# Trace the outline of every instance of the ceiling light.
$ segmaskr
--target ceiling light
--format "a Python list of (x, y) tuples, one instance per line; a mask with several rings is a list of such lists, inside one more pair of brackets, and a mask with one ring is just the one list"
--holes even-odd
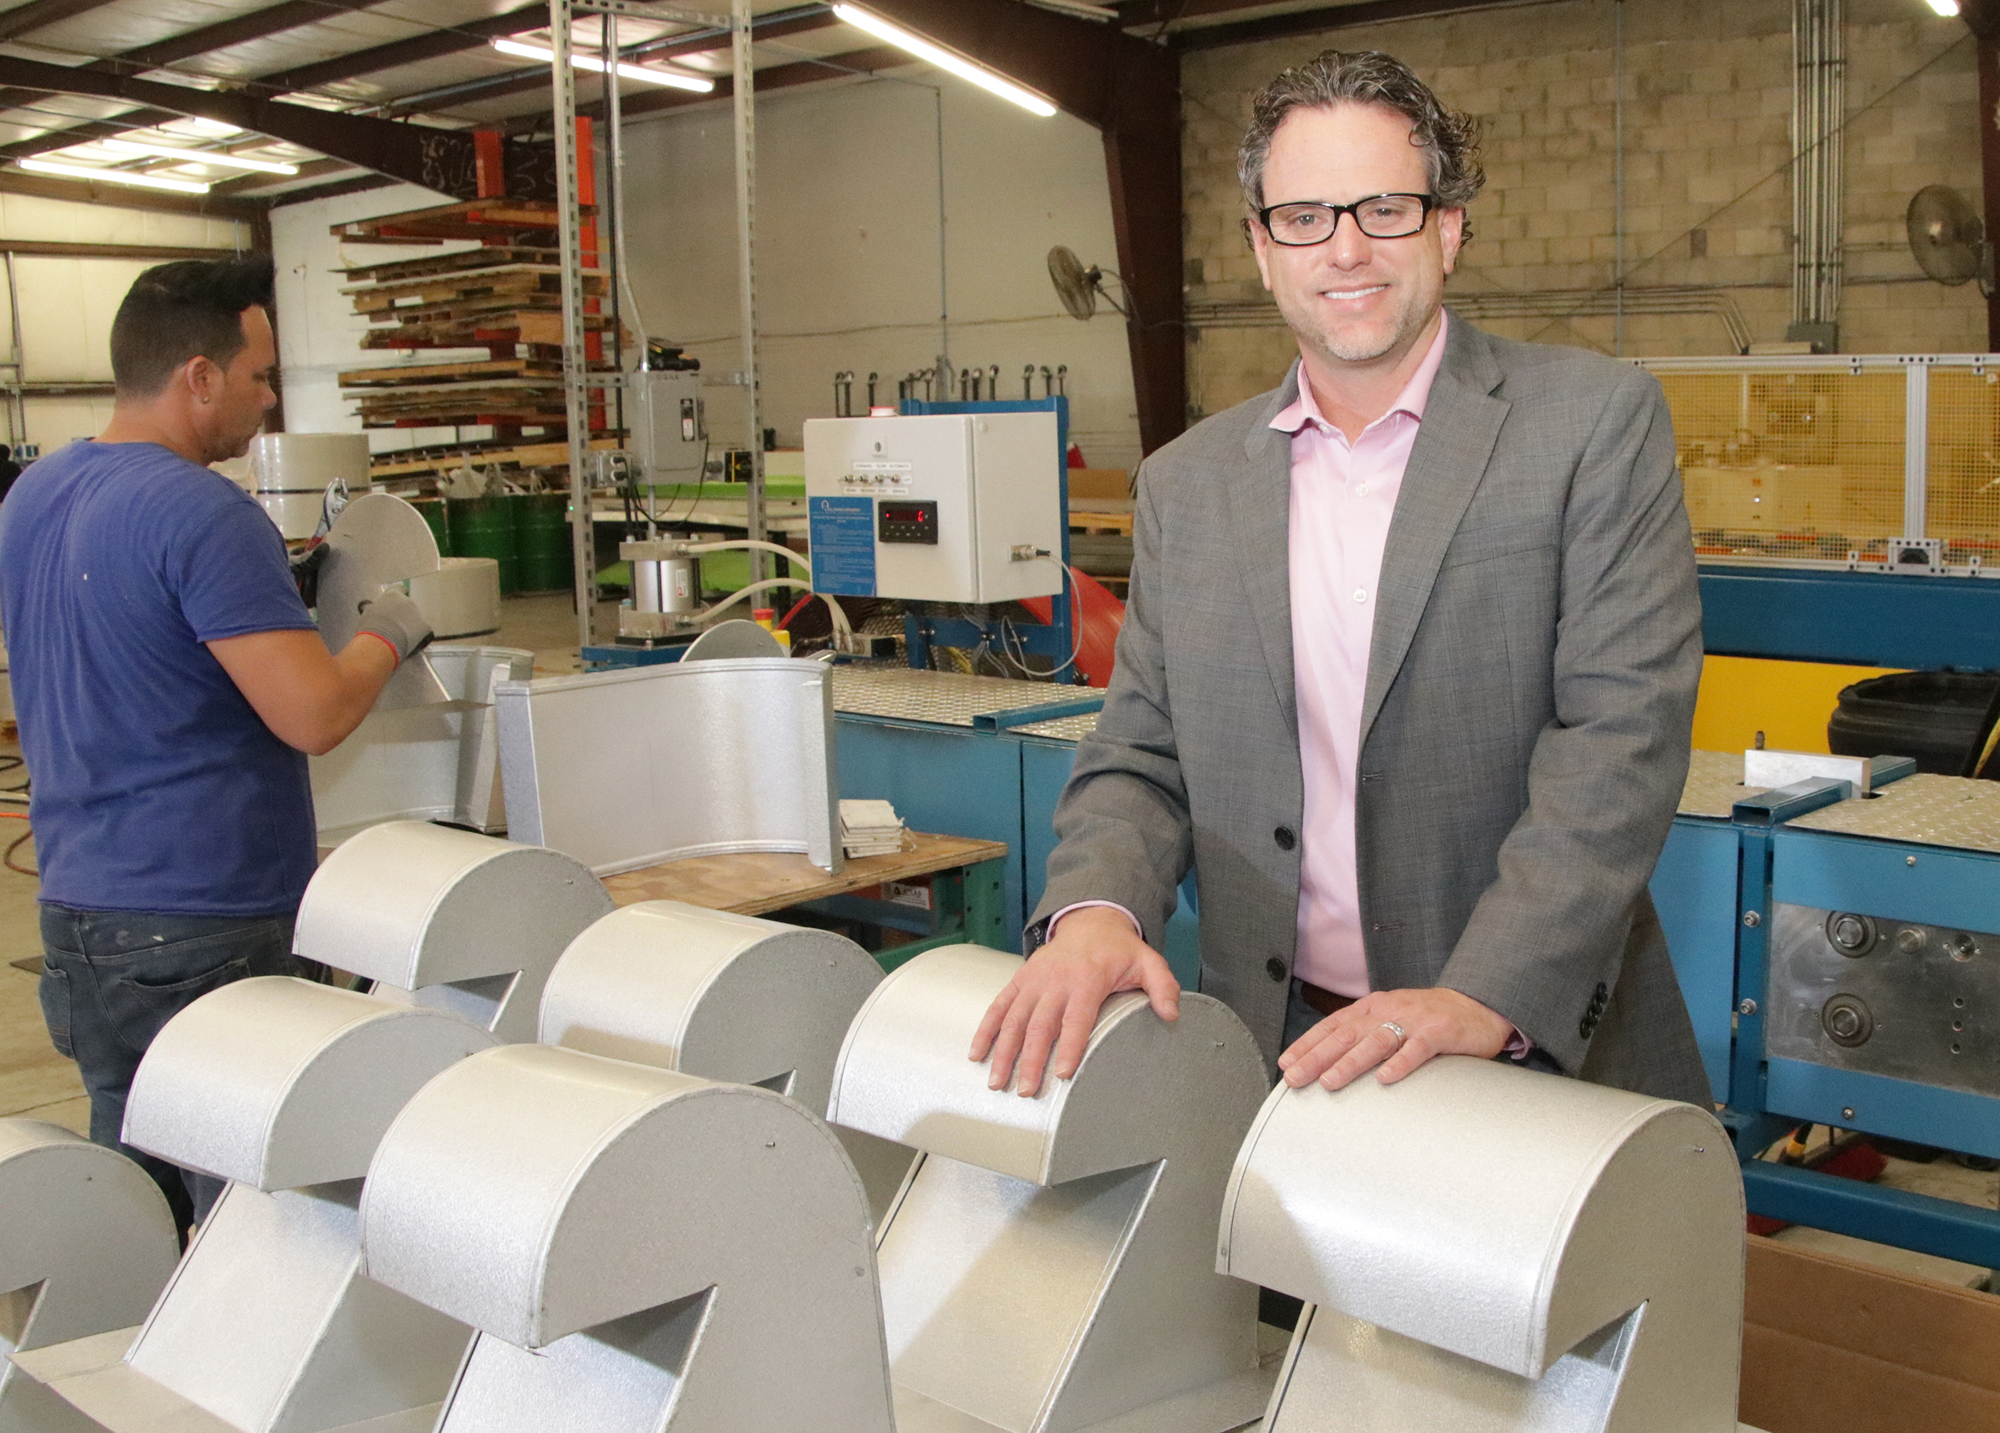
[(1942, 17), (1956, 17), (1959, 13), (1959, 5), (1958, 0), (1929, 0), (1929, 4), (1935, 13)]
[(97, 141), (99, 148), (126, 157), (142, 155), (170, 158), (192, 163), (213, 165), (281, 175), (297, 175), (298, 165), (246, 158), (222, 152), (196, 150), (160, 144), (151, 144), (114, 138)]
[(17, 160), (20, 168), (27, 171), (80, 179), (193, 194), (207, 194), (211, 187), (207, 182), (183, 179), (123, 170), (74, 165), (32, 158)]
[(867, 11), (850, 4), (838, 3), (833, 6), (833, 12), (840, 20), (864, 30), (925, 61), (954, 74), (1039, 116), (1048, 117), (1057, 114), (1056, 107), (1044, 98), (993, 71), (946, 50)]
[(224, 122), (201, 117), (188, 117), (181, 121), (204, 135), (224, 138), (246, 133), (241, 128)]
[[(713, 92), (714, 81), (693, 74), (620, 62), (615, 69), (621, 77), (705, 94)], [(546, 47), (528, 44), (509, 39), (493, 39), (488, 42), (496, 51), (549, 64), (554, 60), (554, 52)], [(604, 70), (604, 61), (594, 56), (571, 52), (572, 67), (600, 73)]]

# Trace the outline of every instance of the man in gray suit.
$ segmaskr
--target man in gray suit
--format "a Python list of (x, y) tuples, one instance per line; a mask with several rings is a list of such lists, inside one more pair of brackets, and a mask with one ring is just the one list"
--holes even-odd
[(1100, 1004), (1113, 991), (1143, 989), (1162, 1018), (1175, 1018), (1179, 987), (1157, 949), (1189, 865), (1199, 885), (1203, 989), (1236, 1009), (1290, 1084), (1338, 1087), (1369, 1070), (1391, 1083), (1440, 1053), (1513, 1058), (1589, 1080), (1702, 1103), (1710, 1096), (1647, 887), (1684, 779), (1700, 658), (1696, 571), (1667, 412), (1657, 383), (1641, 370), (1575, 349), (1501, 341), (1446, 313), (1441, 302), (1481, 183), (1474, 129), (1391, 56), (1329, 52), (1276, 78), (1259, 96), (1239, 161), (1256, 259), (1301, 352), (1280, 388), (1209, 419), (1150, 457), (1140, 476), (1131, 599), (1103, 712), (1059, 805), (1046, 893), (1029, 932), (1031, 957), (990, 1010), (971, 1053), (1024, 1095), (1075, 1071)]

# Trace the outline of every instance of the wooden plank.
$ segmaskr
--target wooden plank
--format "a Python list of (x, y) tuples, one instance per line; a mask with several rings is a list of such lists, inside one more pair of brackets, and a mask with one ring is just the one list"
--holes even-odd
[(1002, 843), (912, 831), (910, 849), (890, 855), (849, 858), (838, 875), (831, 875), (811, 865), (803, 855), (788, 853), (743, 853), (692, 858), (606, 877), (603, 882), (619, 906), (655, 899), (678, 900), (706, 908), (756, 915), (874, 885), (1004, 857), (1008, 848)]
[[(412, 478), (454, 469), (468, 462), (482, 466), (567, 467), (569, 456), (568, 442), (546, 442), (503, 446), (468, 445), (463, 448), (416, 457), (405, 458), (384, 454), (370, 461), (371, 481)], [(598, 450), (612, 450), (621, 444), (616, 437), (592, 438), (589, 447)]]
[[(500, 263), (465, 269), (444, 274), (418, 275), (398, 280), (372, 281), (342, 287), (340, 292), (349, 295), (378, 295), (426, 292), (438, 288), (451, 290), (466, 286), (490, 287), (500, 277), (528, 274), (560, 279), (560, 267), (533, 263)], [(602, 283), (604, 274), (602, 270), (585, 270), (585, 280)]]
[(563, 364), (557, 359), (516, 358), (443, 364), (368, 368), (342, 372), (337, 376), (341, 387), (377, 387), (416, 384), (429, 380), (470, 382), (491, 377), (547, 375), (560, 382)]
[(546, 248), (514, 245), (495, 245), (343, 269), (333, 271), (347, 279), (392, 282), (400, 279), (422, 277), (499, 264), (522, 263), (559, 265), (559, 250)]
[[(534, 299), (551, 299), (560, 305), (560, 279), (556, 275), (512, 273), (495, 277), (463, 281), (439, 280), (355, 293), (350, 300), (354, 312), (369, 314), (374, 321), (444, 305), (460, 305), (476, 302), (515, 304)], [(586, 281), (582, 289), (588, 295), (601, 296), (605, 288), (601, 279)]]
[[(496, 312), (475, 317), (404, 321), (392, 328), (375, 328), (365, 334), (360, 345), (365, 349), (474, 348), (511, 343), (540, 344), (559, 348), (563, 342), (561, 311), (514, 310)], [(585, 315), (587, 331), (609, 332), (613, 319), (608, 315)]]
[[(352, 243), (411, 244), (435, 243), (451, 239), (486, 239), (524, 231), (554, 231), (560, 224), (556, 202), (513, 198), (501, 200), (479, 199), (331, 225), (328, 232), (341, 241)], [(595, 216), (595, 205), (582, 205), (579, 210), (585, 218)]]

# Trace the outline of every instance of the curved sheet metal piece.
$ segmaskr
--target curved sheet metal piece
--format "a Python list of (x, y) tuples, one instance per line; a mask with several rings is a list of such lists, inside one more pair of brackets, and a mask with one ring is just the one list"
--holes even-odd
[(489, 1050), (441, 1076), (413, 1100), (383, 1141), (360, 1206), (364, 1273), (481, 1331), (437, 1426), (508, 1433), (564, 1426), (620, 1433), (812, 1428), (835, 1433), (893, 1433), (876, 1281), (864, 1195), (833, 1134), (806, 1110), (777, 1094), (541, 1045)]
[(768, 629), (753, 621), (741, 619), (729, 619), (712, 626), (695, 639), (683, 653), (680, 660), (686, 662), (703, 660), (789, 657), (789, 652)]
[(743, 851), (803, 851), (814, 865), (836, 872), (842, 864), (830, 681), (824, 663), (747, 658), (672, 664), (495, 686), (503, 778), (511, 834), (517, 839), (566, 851), (600, 876), (691, 856)]
[(549, 979), (541, 1005), (540, 1042), (707, 1078), (774, 1087), (818, 1114), (826, 1110), (836, 1058), (853, 1017), (884, 976), (874, 958), (844, 936), (670, 901), (650, 901), (627, 906), (599, 919), (568, 946)]
[(1189, 992), (1174, 1023), (1160, 1021), (1136, 993), (1106, 1001), (1074, 1079), (1050, 1082), (1035, 1099), (987, 1088), (988, 1068), (965, 1057), (983, 1013), (1022, 961), (1004, 953), (964, 944), (924, 953), (885, 978), (853, 1024), (837, 1064), (829, 1119), (926, 1152), (885, 1224), (879, 1246), (885, 1315), (903, 1433), (964, 1428), (963, 1415), (1018, 1433), (1086, 1429), (1134, 1416), (1151, 1433), (1219, 1433), (1250, 1421), (1269, 1396), (1269, 1377), (1258, 1370), (1254, 1287), (1215, 1272), (1211, 1241), (1229, 1166), (1267, 1087), (1253, 1036), (1221, 1002)]
[(308, 885), (293, 938), (296, 954), (374, 980), (382, 997), (406, 991), (417, 1004), (448, 1011), (491, 1031), (502, 1041), (531, 1040), (547, 975), (571, 940), (615, 906), (600, 882), (575, 860), (552, 850), (414, 821), (375, 825), (352, 836), (325, 859)]
[(0, 1209), (6, 1209), (6, 1228), (0, 1244), (0, 1305), (15, 1304), (0, 1333), (0, 1428), (19, 1433), (65, 1430), (81, 1422), (59, 1399), (6, 1357), (130, 1327), (144, 1319), (180, 1259), (177, 1231), (166, 1201), (154, 1181), (129, 1158), (55, 1125), (30, 1119), (0, 1119)]
[(491, 1035), (466, 1021), (439, 1011), (403, 1006), (293, 977), (255, 977), (223, 986), (180, 1011), (156, 1036), (133, 1079), (123, 1131), (126, 1142), (169, 1161), (268, 1192), (361, 1178), (390, 1122), (412, 1095), (440, 1071), (494, 1042)]
[[(335, 520), (325, 540), (329, 553), (319, 574), (316, 610), (320, 632), (330, 651), (339, 653), (360, 628), (359, 604), (378, 595), (385, 586), (441, 570), (435, 537), (421, 515), (409, 503), (386, 493), (369, 493), (350, 502)], [(424, 659), (403, 662), (389, 680), (372, 709), (379, 712), (451, 699)]]
[(1310, 1307), (1265, 1424), (1270, 1433), (1308, 1433), (1334, 1415), (1363, 1427), (1448, 1427), (1494, 1433), (1543, 1427), (1734, 1430), (1742, 1306), (1743, 1189), (1728, 1136), (1706, 1110), (1466, 1057), (1440, 1057), (1391, 1087), (1366, 1078), (1332, 1094), (1317, 1086), (1273, 1091), (1237, 1158), (1220, 1227), (1217, 1269), (1306, 1299)]

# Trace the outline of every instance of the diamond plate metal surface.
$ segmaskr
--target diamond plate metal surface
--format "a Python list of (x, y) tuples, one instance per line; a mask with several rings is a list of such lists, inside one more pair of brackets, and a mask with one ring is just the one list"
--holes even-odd
[(971, 727), (976, 714), (1075, 701), (1080, 693), (1073, 686), (917, 670), (893, 665), (854, 665), (832, 667), (834, 708), (838, 712), (914, 720), (943, 725)]
[(1792, 827), (2000, 854), (2000, 783), (1919, 773), (1883, 787), (1873, 799), (1844, 801), (1790, 821)]
[(1740, 753), (1695, 750), (1691, 754), (1691, 762), (1678, 809), (1680, 815), (1726, 819), (1730, 817), (1734, 803), (1769, 789), (1742, 785), (1743, 759)]
[(1093, 712), (1020, 726), (1014, 729), (1016, 733), (1066, 741), (1077, 742), (1093, 733), (1102, 713)]

